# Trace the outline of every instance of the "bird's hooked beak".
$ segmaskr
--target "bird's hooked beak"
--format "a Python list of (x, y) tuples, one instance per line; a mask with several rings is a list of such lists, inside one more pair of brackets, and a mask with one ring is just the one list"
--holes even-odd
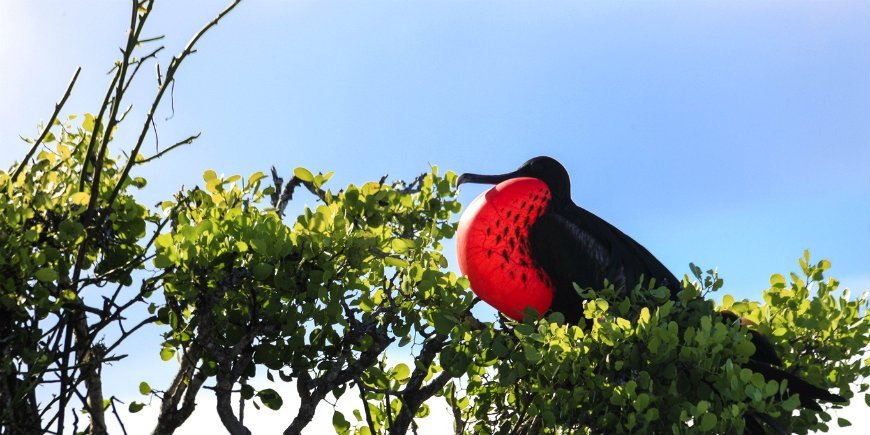
[(485, 175), (469, 173), (464, 173), (460, 175), (457, 181), (457, 186), (468, 183), (483, 184), (496, 184), (514, 178), (522, 176), (518, 171), (497, 175)]

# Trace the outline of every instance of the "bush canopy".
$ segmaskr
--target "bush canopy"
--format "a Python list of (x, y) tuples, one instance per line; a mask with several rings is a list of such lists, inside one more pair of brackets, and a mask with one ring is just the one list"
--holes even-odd
[[(786, 394), (786, 382), (771, 380), (745, 366), (754, 349), (748, 327), (770, 337), (789, 372), (850, 399), (862, 393), (868, 406), (868, 294), (853, 298), (826, 274), (831, 265), (826, 259), (813, 263), (805, 252), (798, 273), (773, 275), (759, 302), (724, 295), (718, 305), (710, 298), (724, 283), (716, 273), (693, 266), (676, 301), (663, 288), (639, 287), (620, 295), (613, 288), (581, 289), (585, 327), (567, 326), (559, 314), (517, 322), (502, 318), (479, 319), (471, 309), (478, 303), (465, 280), (450, 270), (442, 245), (456, 232), (456, 174), (433, 166), (410, 182), (383, 179), (333, 188), (328, 184), (332, 175), (297, 167), (286, 180), (277, 172), (225, 176), (206, 170), (199, 186), (181, 190), (155, 207), (142, 204), (136, 193), (148, 184), (137, 169), (198, 137), (193, 135), (149, 156), (142, 150), (163, 95), (197, 40), (236, 5), (236, 1), (203, 28), (159, 76), (157, 90), (132, 144), (114, 144), (114, 136), (125, 120), (124, 95), (140, 66), (156, 56), (158, 39), (139, 38), (154, 2), (133, 1), (130, 31), (107, 92), (94, 114), (59, 116), (76, 77), (22, 160), (0, 174), (0, 433), (107, 433), (108, 421), (150, 406), (159, 409), (153, 433), (173, 433), (186, 422), (203, 394), (214, 394), (221, 422), (231, 434), (245, 434), (244, 406), (265, 407), (287, 415), (285, 434), (302, 433), (322, 403), (348, 394), (358, 398), (358, 409), (347, 415), (335, 410), (332, 422), (338, 434), (406, 433), (423, 423), (435, 403), (446, 403), (453, 412), (455, 433), (740, 433), (746, 415), (766, 415), (794, 433), (829, 429), (830, 404), (822, 412), (801, 408), (798, 396)], [(118, 347), (132, 337), (156, 330), (150, 324), (159, 325), (163, 346), (150, 350), (178, 368), (174, 377), (157, 386), (132, 378), (143, 397), (122, 402), (102, 381), (102, 367), (128, 363)], [(296, 216), (284, 216), (298, 189), (315, 202)], [(297, 409), (287, 409), (278, 385), (292, 384), (301, 401)], [(723, 320), (722, 309), (754, 322), (753, 327)]]

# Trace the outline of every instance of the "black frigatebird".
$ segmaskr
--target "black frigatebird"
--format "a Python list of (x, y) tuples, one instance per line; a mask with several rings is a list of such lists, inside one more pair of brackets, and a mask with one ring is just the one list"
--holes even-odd
[[(461, 218), (457, 234), (457, 252), (460, 270), (468, 277), (473, 291), (483, 300), (508, 317), (521, 321), (528, 306), (543, 314), (549, 311), (561, 313), (569, 324), (580, 323), (583, 299), (573, 287), (600, 289), (606, 280), (621, 292), (632, 289), (645, 278), (669, 289), (674, 300), (682, 285), (663, 264), (638, 242), (596, 215), (576, 205), (570, 197), (570, 180), (567, 170), (551, 157), (536, 157), (526, 162), (515, 171), (500, 175), (461, 174), (457, 184), (476, 183), (496, 185), (472, 201)], [(749, 330), (757, 351), (746, 366), (777, 382), (788, 378), (790, 393), (799, 393), (803, 407), (821, 411), (815, 400), (842, 402), (843, 398), (808, 383), (778, 368), (782, 363), (770, 341), (756, 331)], [(747, 418), (747, 433), (765, 433), (758, 420)], [(723, 311), (722, 316), (726, 321), (742, 321), (733, 313)], [(781, 430), (771, 418), (760, 416), (775, 429)]]
[(596, 215), (574, 204), (570, 197), (570, 181), (567, 171), (557, 160), (547, 157), (537, 157), (526, 162), (516, 171), (500, 175), (461, 174), (457, 184), (474, 183), (496, 184), (496, 186), (475, 199), (462, 216), (457, 235), (459, 266), (468, 277), (474, 290), (481, 298), (509, 317), (521, 320), (526, 307), (534, 307), (540, 314), (550, 309), (561, 312), (569, 323), (576, 324), (582, 316), (582, 299), (574, 289), (574, 282), (582, 288), (600, 288), (606, 278), (618, 290), (631, 289), (644, 277), (670, 289), (674, 296), (680, 289), (680, 282), (664, 265), (639, 243)]

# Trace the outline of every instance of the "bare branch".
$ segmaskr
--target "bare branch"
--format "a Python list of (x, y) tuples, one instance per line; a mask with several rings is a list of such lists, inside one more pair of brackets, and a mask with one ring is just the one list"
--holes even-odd
[(167, 153), (174, 149), (184, 145), (188, 145), (200, 137), (201, 132), (191, 136), (168, 147), (152, 156), (136, 161), (136, 164), (144, 164), (156, 159), (160, 158)]
[(154, 99), (136, 143), (131, 153), (132, 159), (128, 160), (111, 193), (106, 203), (109, 207), (114, 202), (131, 170), (136, 163), (135, 158), (142, 146), (146, 137), (150, 124), (166, 90), (169, 83), (173, 81), (175, 74), (179, 67), (188, 56), (195, 52), (194, 47), (197, 42), (208, 30), (217, 25), (219, 21), (237, 6), (241, 0), (235, 0), (215, 17), (212, 21), (207, 24), (198, 32), (193, 37), (179, 56), (172, 59), (166, 73), (164, 81), (159, 87), (157, 94)]
[[(145, 56), (139, 59), (135, 62), (136, 66), (130, 75), (123, 88), (123, 92), (126, 92), (128, 87), (133, 81), (138, 72), (141, 67), (148, 59), (155, 58), (157, 54), (165, 48), (165, 46), (161, 46)], [(163, 38), (163, 36), (156, 38), (152, 38), (149, 40), (140, 40), (139, 43), (140, 44)]]
[(128, 435), (127, 434), (126, 428), (120, 416), (117, 411), (115, 404), (116, 401), (121, 402), (116, 397), (112, 396), (110, 399), (111, 408), (114, 415), (121, 428), (124, 435)]
[(372, 434), (377, 433), (375, 429), (374, 423), (371, 414), (366, 397), (365, 387), (362, 381), (357, 377), (356, 383), (360, 391), (360, 398), (361, 398), (367, 423)]
[[(337, 387), (359, 377), (365, 369), (374, 364), (379, 356), (394, 340), (383, 327), (377, 328), (373, 324), (360, 328), (355, 328), (350, 333), (346, 334), (342, 344), (344, 350), (342, 354), (328, 371), (316, 379), (310, 380), (306, 371), (297, 378), (297, 387), (302, 403), (296, 416), (288, 427), (284, 430), (284, 435), (298, 435), (313, 417), (317, 406), (327, 395)], [(357, 343), (365, 335), (369, 335), (374, 339), (370, 347), (361, 353), (359, 358), (345, 365), (350, 355), (350, 345)]]
[(20, 174), (42, 142), (46, 138), (59, 114), (60, 111), (65, 104), (70, 95), (81, 70), (79, 66), (75, 71), (73, 76), (65, 92), (60, 100), (56, 103), (54, 112), (45, 126), (43, 132), (33, 144), (31, 148), (20, 163), (14, 172), (11, 178), (14, 181)]

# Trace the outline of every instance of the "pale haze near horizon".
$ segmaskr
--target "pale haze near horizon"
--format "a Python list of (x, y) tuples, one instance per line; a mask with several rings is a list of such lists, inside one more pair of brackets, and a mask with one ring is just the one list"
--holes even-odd
[[(396, 178), (409, 178), (435, 164), (458, 172), (505, 173), (534, 155), (550, 154), (564, 163), (572, 176), (574, 201), (615, 224), (646, 246), (679, 277), (688, 271), (688, 262), (719, 270), (727, 281), (723, 293), (757, 299), (770, 274), (793, 271), (804, 248), (834, 264), (830, 274), (857, 293), (870, 287), (870, 6), (867, 2), (733, 2), (716, 4), (679, 2), (455, 2), (300, 2), (245, 2), (204, 39), (177, 78), (174, 117), (165, 105), (157, 123), (162, 145), (202, 130), (200, 142), (163, 158), (141, 172), (150, 179), (142, 201), (152, 205), (181, 187), (198, 184), (203, 170), (246, 174), (275, 165), (285, 173), (297, 165), (336, 173), (332, 186), (377, 179), (386, 172)], [(36, 123), (47, 118), (78, 64), (84, 69), (65, 114), (95, 111), (126, 29), (127, 2), (85, 1), (80, 3), (3, 1), (0, 12), (0, 165), (7, 167), (27, 150), (18, 136), (37, 136)], [(124, 346), (134, 357), (106, 371), (110, 393), (134, 401), (140, 379), (156, 387), (167, 384), (174, 366), (159, 361), (157, 327)], [(162, 65), (225, 4), (219, 1), (158, 2), (149, 35), (168, 33)], [(260, 411), (251, 426), (255, 433), (285, 427), (293, 401), (287, 394), (282, 412)], [(223, 429), (204, 394), (203, 403), (181, 433)], [(852, 428), (833, 428), (833, 433), (857, 433), (869, 424), (861, 395), (851, 410), (832, 413), (854, 420)], [(323, 404), (309, 432), (332, 431), (330, 406)], [(437, 433), (450, 420), (434, 405), (438, 422), (423, 420), (422, 433)], [(149, 432), (148, 409), (128, 422), (130, 433)], [(154, 88), (150, 77), (132, 95), (140, 104)], [(466, 205), (482, 188), (468, 187), (460, 196)], [(130, 118), (138, 123), (145, 107), (136, 108)]]

